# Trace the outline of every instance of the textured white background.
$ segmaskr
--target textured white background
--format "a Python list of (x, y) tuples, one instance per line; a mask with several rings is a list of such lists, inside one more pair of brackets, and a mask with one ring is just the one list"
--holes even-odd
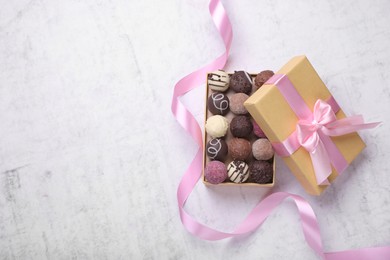
[[(186, 232), (179, 219), (176, 201), (176, 189), (182, 174), (195, 154), (197, 146), (171, 116), (170, 105), (174, 83), (185, 75), (221, 54), (224, 47), (208, 14), (208, 1), (139, 1), (133, 0), (91, 1), (27, 0), (11, 1), (1, 0), (0, 5), (0, 259), (317, 259), (304, 241), (296, 209), (290, 200), (275, 211), (259, 230), (245, 237), (215, 242), (201, 241)], [(390, 2), (386, 0), (324, 1), (224, 0), (224, 4), (233, 24), (234, 38), (227, 70), (243, 69), (252, 72), (268, 69), (276, 70), (295, 55), (306, 54), (347, 114), (363, 113), (367, 121), (384, 121), (382, 126), (361, 134), (368, 147), (344, 174), (320, 197), (307, 196), (281, 160), (277, 160), (277, 184), (273, 190), (289, 191), (302, 195), (310, 201), (319, 219), (325, 250), (329, 251), (390, 244), (390, 164), (388, 159), (390, 146), (390, 15)], [(201, 222), (229, 232), (268, 191), (251, 188), (206, 188), (200, 183), (188, 201), (187, 210)], [(203, 118), (202, 89), (197, 89), (186, 98), (198, 118)]]

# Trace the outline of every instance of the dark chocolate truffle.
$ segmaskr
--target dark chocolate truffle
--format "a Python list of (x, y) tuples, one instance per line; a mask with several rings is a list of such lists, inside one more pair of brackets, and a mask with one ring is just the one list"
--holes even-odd
[(228, 153), (228, 147), (225, 141), (219, 138), (216, 138), (209, 141), (206, 146), (206, 152), (208, 157), (212, 160), (224, 161)]
[(229, 152), (232, 158), (244, 161), (245, 160), (250, 156), (251, 152), (251, 144), (248, 140), (241, 138), (233, 138), (228, 142)]
[(247, 114), (248, 112), (244, 105), (244, 103), (249, 97), (249, 96), (243, 93), (236, 93), (229, 97), (230, 103), (230, 109), (234, 114), (241, 115)]
[(273, 168), (271, 164), (269, 162), (265, 161), (253, 161), (250, 166), (249, 168), (250, 174), (252, 181), (261, 184), (271, 183), (273, 178)]
[(244, 93), (248, 95), (251, 93), (252, 89), (252, 80), (250, 76), (247, 72), (243, 71), (237, 71), (231, 76), (230, 81), (230, 86), (235, 92), (240, 93)]
[(266, 71), (261, 71), (255, 78), (255, 85), (257, 88), (257, 89), (259, 88), (274, 75), (274, 72), (270, 70), (264, 70)]
[(242, 183), (246, 181), (248, 179), (249, 175), (249, 168), (248, 164), (243, 161), (235, 160), (234, 160), (228, 165), (227, 169), (229, 180), (235, 183)]
[(218, 184), (224, 182), (227, 177), (227, 169), (224, 163), (223, 163), (219, 161), (210, 161), (206, 166), (204, 172), (204, 176), (207, 182), (211, 183), (212, 184)]
[(253, 127), (252, 123), (249, 117), (247, 116), (237, 116), (233, 118), (230, 124), (230, 129), (233, 136), (238, 137), (247, 137), (251, 134)]
[(228, 113), (229, 109), (229, 100), (227, 96), (225, 94), (221, 93), (212, 93), (208, 99), (208, 108), (211, 113), (215, 115), (225, 115)]

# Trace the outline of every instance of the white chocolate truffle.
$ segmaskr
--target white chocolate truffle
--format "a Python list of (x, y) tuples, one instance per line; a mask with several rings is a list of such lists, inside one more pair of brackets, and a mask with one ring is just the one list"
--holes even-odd
[(224, 71), (222, 70), (218, 70), (208, 74), (208, 78), (207, 83), (208, 81), (208, 87), (213, 90), (216, 91), (220, 92), (224, 92), (229, 88), (229, 84), (230, 80), (229, 75)]
[(209, 117), (206, 122), (205, 127), (206, 131), (211, 137), (216, 138), (225, 136), (229, 127), (229, 123), (225, 117), (219, 115), (216, 115)]
[(272, 146), (269, 140), (265, 138), (262, 138), (255, 141), (252, 146), (252, 153), (256, 160), (268, 160), (272, 158), (274, 154), (274, 151)]

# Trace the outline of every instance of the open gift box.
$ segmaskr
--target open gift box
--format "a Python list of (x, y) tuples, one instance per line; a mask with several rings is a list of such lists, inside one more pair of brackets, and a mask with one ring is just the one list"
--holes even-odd
[[(321, 120), (326, 121), (328, 116), (333, 113), (338, 120), (346, 117), (344, 113), (335, 100), (308, 60), (304, 55), (293, 58), (286, 64), (269, 80), (258, 90), (247, 99), (245, 106), (251, 115), (260, 126), (272, 144), (277, 154), (281, 156), (294, 175), (309, 194), (320, 195), (329, 185), (357, 156), (365, 148), (365, 144), (356, 132), (334, 136), (337, 130), (331, 129), (329, 133), (322, 129)], [(324, 175), (324, 170), (327, 166), (329, 174)]]

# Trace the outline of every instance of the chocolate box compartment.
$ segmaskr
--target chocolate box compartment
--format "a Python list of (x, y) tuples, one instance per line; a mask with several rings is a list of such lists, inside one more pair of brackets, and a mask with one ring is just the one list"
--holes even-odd
[[(208, 141), (212, 139), (207, 133), (208, 132), (204, 131), (204, 141), (203, 145), (204, 151), (203, 156), (203, 160), (202, 179), (205, 185), (216, 186), (242, 186), (265, 187), (273, 187), (275, 183), (275, 157), (272, 158), (273, 170), (273, 178), (271, 183), (262, 184), (250, 182), (250, 177), (247, 182), (241, 183), (237, 183), (231, 182), (227, 179), (225, 182), (218, 184), (212, 184), (206, 181), (204, 177), (204, 170), (207, 163), (211, 161), (206, 154), (206, 146)], [(208, 109), (207, 101), (210, 94), (215, 91), (210, 90), (207, 81), (208, 73), (206, 79), (205, 112), (205, 117), (204, 124), (208, 118), (213, 115)], [(225, 116), (229, 122), (229, 126), (232, 119), (235, 115), (230, 110)], [(230, 127), (224, 140), (228, 143), (230, 139), (234, 138), (230, 131)], [(230, 98), (231, 95), (235, 94), (235, 92), (229, 88), (224, 94), (225, 94)], [(253, 145), (253, 142), (259, 138), (252, 133), (249, 140)], [(224, 162), (226, 166), (233, 160), (229, 154)], [(251, 154), (251, 159), (247, 160), (248, 164), (256, 159), (254, 159)], [(253, 81), (256, 74), (249, 74)], [(255, 92), (252, 88), (251, 96)], [(228, 73), (230, 77), (233, 73)]]

